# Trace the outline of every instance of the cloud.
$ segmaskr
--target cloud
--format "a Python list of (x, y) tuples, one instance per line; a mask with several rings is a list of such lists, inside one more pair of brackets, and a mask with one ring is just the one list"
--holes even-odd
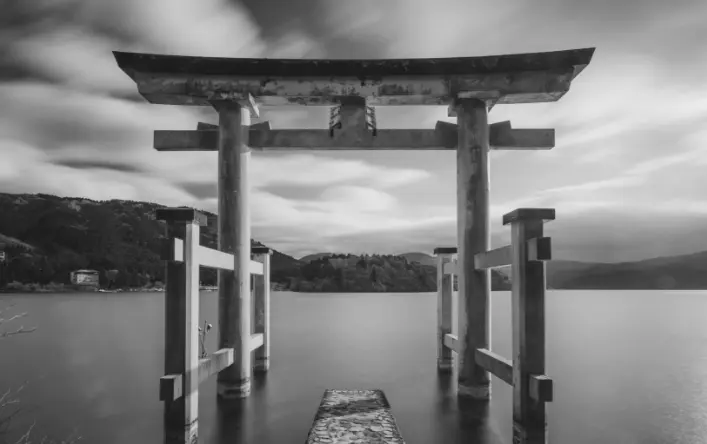
[(75, 11), (80, 22), (88, 24), (97, 30), (121, 36), (125, 47), (116, 49), (132, 49), (155, 53), (231, 57), (253, 57), (258, 55), (264, 48), (257, 25), (240, 3), (223, 0), (201, 0), (197, 2), (188, 0), (154, 0), (147, 2), (136, 0), (125, 0), (118, 2), (107, 0), (86, 1), (77, 0), (67, 2)]
[(100, 161), (94, 161), (78, 159), (71, 160), (69, 159), (54, 161), (53, 163), (58, 166), (63, 166), (76, 169), (102, 169), (130, 173), (139, 173), (143, 171), (139, 166)]
[[(445, 57), (540, 51), (597, 46), (595, 58), (559, 103), (496, 106), (489, 121), (512, 120), (514, 128), (556, 128), (558, 147), (548, 152), (492, 153), (492, 232), (495, 247), (507, 242), (508, 228), (500, 225), (501, 214), (523, 206), (556, 207), (559, 219), (548, 225), (559, 257), (593, 260), (620, 260), (665, 252), (687, 251), (702, 246), (706, 196), (704, 190), (707, 132), (698, 129), (707, 117), (707, 86), (702, 75), (707, 61), (695, 55), (707, 33), (701, 19), (707, 12), (707, 4), (698, 0), (682, 0), (675, 5), (653, 0), (642, 2), (539, 0), (496, 5), (458, 0), (365, 2), (321, 2), (316, 14), (293, 7), (278, 23), (254, 16), (254, 8), (262, 15), (269, 11), (226, 0), (124, 0), (28, 0), (12, 3), (0, 20), (1, 83), (0, 88), (0, 188), (9, 192), (43, 192), (100, 199), (123, 198), (216, 210), (216, 152), (157, 153), (151, 148), (153, 129), (193, 129), (197, 121), (218, 121), (213, 109), (149, 105), (136, 95), (135, 85), (116, 65), (110, 51), (118, 50), (189, 55), (241, 57)], [(456, 243), (456, 170), (453, 152), (399, 152), (252, 153), (251, 169), (253, 236), (293, 254), (324, 250), (402, 252)], [(448, 120), (445, 107), (389, 107), (376, 110), (381, 128), (433, 128), (436, 120)], [(275, 128), (326, 128), (328, 108), (315, 108), (262, 109)]]
[(111, 51), (120, 46), (119, 42), (94, 33), (89, 29), (81, 27), (64, 25), (18, 39), (10, 48), (9, 55), (18, 63), (44, 77), (73, 88), (99, 92), (126, 94), (135, 91), (134, 82), (117, 67)]
[(430, 173), (421, 169), (386, 168), (378, 166), (359, 160), (345, 160), (307, 154), (283, 155), (263, 158), (264, 161), (253, 161), (252, 168), (253, 186), (261, 187), (273, 184), (285, 184), (290, 183), (308, 186), (341, 183), (355, 181), (365, 181), (366, 185), (374, 187), (387, 188), (399, 186), (415, 181), (426, 179), (430, 177)]
[(196, 203), (188, 195), (160, 179), (146, 175), (139, 175), (114, 169), (78, 169), (71, 166), (66, 166), (52, 162), (47, 154), (31, 146), (6, 140), (0, 140), (0, 155), (3, 159), (3, 166), (0, 170), (0, 190), (11, 193), (32, 193), (41, 192), (63, 196), (84, 197), (96, 200), (124, 199), (157, 202), (169, 205), (181, 205), (185, 202), (192, 204)]

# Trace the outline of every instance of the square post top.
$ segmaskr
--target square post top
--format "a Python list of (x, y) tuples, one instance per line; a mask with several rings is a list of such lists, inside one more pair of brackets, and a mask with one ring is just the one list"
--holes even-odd
[(503, 226), (514, 222), (522, 221), (541, 220), (543, 221), (555, 220), (555, 209), (549, 208), (519, 208), (503, 216)]
[(205, 214), (190, 208), (163, 208), (156, 210), (156, 219), (166, 221), (167, 223), (176, 222), (182, 222), (186, 223), (193, 222), (201, 226), (207, 225), (208, 218)]
[(273, 254), (273, 250), (268, 247), (262, 246), (256, 246), (251, 248), (251, 253), (254, 254), (260, 254), (271, 255)]
[(457, 254), (457, 247), (438, 247), (434, 249), (433, 254), (436, 256), (446, 254)]

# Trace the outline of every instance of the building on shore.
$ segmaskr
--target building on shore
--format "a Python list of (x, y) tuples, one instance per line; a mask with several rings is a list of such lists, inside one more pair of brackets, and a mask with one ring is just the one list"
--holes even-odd
[(83, 270), (77, 270), (70, 273), (70, 281), (72, 285), (76, 287), (76, 289), (90, 291), (96, 291), (99, 287), (99, 272), (96, 270), (81, 269)]

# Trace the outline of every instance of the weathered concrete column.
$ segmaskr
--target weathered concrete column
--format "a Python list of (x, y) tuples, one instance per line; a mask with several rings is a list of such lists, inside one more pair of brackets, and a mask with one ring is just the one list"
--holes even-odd
[(190, 444), (197, 441), (198, 433), (198, 387), (199, 383), (198, 364), (199, 280), (199, 264), (196, 257), (196, 252), (199, 247), (200, 225), (206, 225), (206, 216), (191, 209), (157, 209), (156, 219), (167, 221), (167, 238), (171, 249), (176, 238), (183, 240), (183, 259), (180, 263), (169, 259), (166, 264), (165, 319), (165, 356), (164, 363), (165, 375), (181, 375), (180, 381), (183, 385), (180, 389), (184, 394), (177, 399), (166, 399), (164, 405), (164, 444)]
[(458, 263), (457, 267), (458, 279), (458, 395), (478, 399), (490, 399), (490, 377), (488, 372), (475, 363), (475, 349), (480, 348), (489, 348), (490, 340), (490, 286), (488, 270), (476, 271), (474, 265), (475, 254), (489, 250), (490, 244), (489, 227), (489, 132), (487, 116), (487, 108), (485, 102), (477, 99), (461, 99), (456, 102), (458, 128), (457, 171)]
[(250, 120), (249, 112), (236, 102), (220, 102), (213, 105), (219, 113), (218, 172), (218, 244), (220, 250), (234, 255), (235, 267), (234, 271), (219, 271), (218, 277), (219, 305), (219, 348), (234, 348), (234, 363), (218, 374), (218, 395), (223, 399), (247, 397), (250, 392), (252, 371), (250, 346), (251, 324), (250, 257), (249, 176), (250, 150), (248, 146), (248, 131)]
[(263, 272), (262, 276), (255, 276), (254, 301), (254, 312), (255, 316), (254, 329), (254, 334), (263, 334), (263, 341), (262, 345), (254, 351), (254, 370), (264, 372), (269, 371), (270, 341), (270, 262), (272, 253), (272, 249), (265, 247), (254, 247), (253, 252), (256, 256), (256, 260), (263, 264)]
[(437, 367), (439, 371), (451, 371), (453, 367), (453, 357), (452, 350), (444, 345), (445, 335), (452, 333), (452, 303), (453, 275), (444, 273), (445, 264), (450, 263), (454, 254), (456, 253), (456, 248), (442, 248), (435, 248), (434, 253), (438, 258), (437, 265), (437, 334), (438, 338), (437, 343), (438, 348), (437, 357)]
[[(544, 260), (550, 258), (550, 238), (543, 238), (543, 221), (555, 219), (555, 209), (539, 209), (519, 209), (503, 216), (504, 225), (511, 224), (513, 250), (512, 265), (513, 371), (513, 442), (520, 444), (546, 444), (548, 435), (545, 401), (552, 398), (552, 382), (545, 375), (545, 293), (546, 285)], [(545, 387), (540, 387), (538, 379), (546, 381)], [(549, 393), (539, 393), (544, 390)]]

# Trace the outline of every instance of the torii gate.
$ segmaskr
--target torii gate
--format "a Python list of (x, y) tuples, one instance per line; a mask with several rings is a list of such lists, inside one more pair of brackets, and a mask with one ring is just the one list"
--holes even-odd
[[(234, 363), (218, 374), (218, 394), (224, 398), (249, 396), (252, 370), (250, 354), (251, 314), (249, 184), (250, 150), (457, 150), (457, 220), (459, 310), (458, 315), (458, 395), (479, 399), (490, 399), (490, 375), (475, 359), (475, 350), (490, 348), (490, 283), (488, 270), (478, 272), (474, 265), (474, 255), (489, 251), (489, 149), (549, 149), (554, 147), (554, 129), (513, 129), (509, 121), (488, 125), (488, 111), (496, 104), (556, 102), (568, 91), (573, 80), (590, 62), (595, 48), (551, 52), (462, 58), (365, 60), (321, 60), (210, 58), (114, 52), (118, 65), (136, 82), (139, 93), (153, 104), (213, 106), (219, 113), (219, 126), (200, 123), (194, 131), (155, 131), (154, 148), (161, 151), (218, 151), (218, 228), (219, 250), (234, 255), (234, 271), (219, 271), (219, 348), (235, 348)], [(449, 105), (449, 116), (457, 116), (457, 124), (438, 122), (435, 129), (378, 129), (374, 107), (391, 105)], [(258, 106), (288, 106), (292, 105), (333, 106), (329, 130), (291, 129), (271, 129), (269, 122), (250, 125), (251, 116), (259, 117)], [(267, 369), (267, 356), (261, 358), (260, 368)]]

